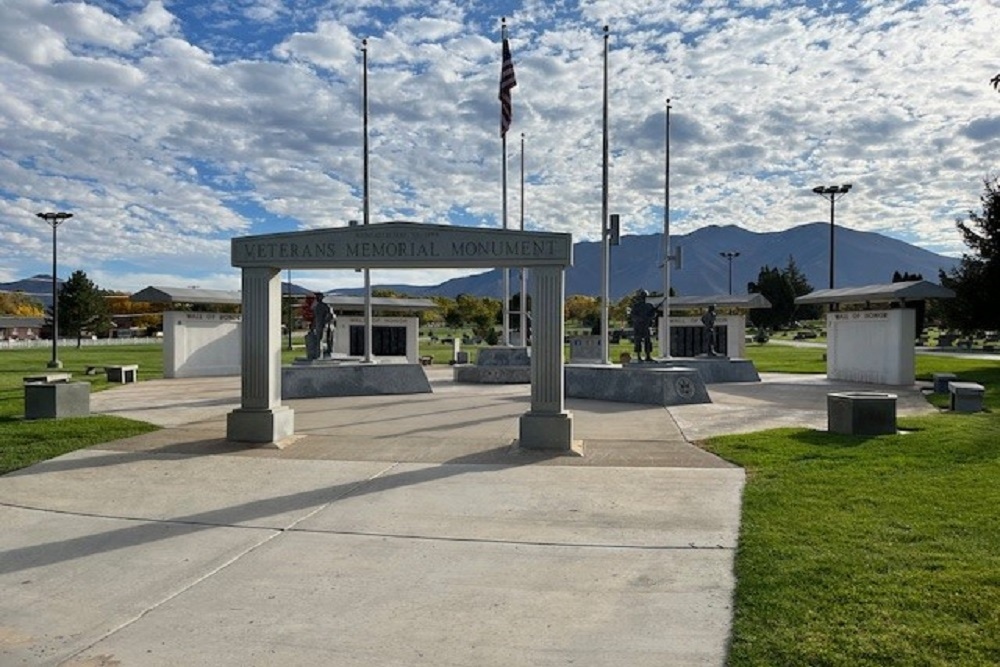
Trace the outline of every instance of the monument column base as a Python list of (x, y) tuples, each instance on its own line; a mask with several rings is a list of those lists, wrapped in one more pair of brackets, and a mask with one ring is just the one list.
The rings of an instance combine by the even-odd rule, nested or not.
[(567, 411), (558, 413), (538, 413), (528, 412), (520, 417), (518, 446), (526, 449), (570, 452), (574, 450), (572, 414)]
[(294, 433), (294, 411), (286, 406), (280, 406), (270, 409), (251, 409), (241, 408), (230, 412), (227, 416), (227, 440), (231, 441), (251, 443), (281, 448), (281, 441), (291, 437)]

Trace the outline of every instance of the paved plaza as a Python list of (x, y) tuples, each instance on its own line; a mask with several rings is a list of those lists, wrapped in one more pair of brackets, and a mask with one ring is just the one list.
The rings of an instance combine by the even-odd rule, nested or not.
[(897, 394), (899, 415), (933, 411), (916, 388), (882, 388), (830, 382), (823, 377), (764, 374), (760, 383), (710, 385), (711, 404), (668, 407), (567, 399), (584, 456), (521, 451), (512, 445), (531, 396), (527, 385), (472, 385), (452, 383), (450, 369), (431, 367), (432, 394), (286, 400), (295, 411), (296, 437), (284, 450), (241, 447), (225, 442), (226, 414), (240, 405), (239, 377), (144, 381), (91, 395), (91, 410), (156, 423), (162, 430), (71, 453), (0, 478), (0, 664), (7, 665), (629, 665), (724, 665), (731, 620), (735, 554), (744, 472), (691, 443), (712, 436), (786, 425), (826, 429), (826, 394), (831, 391), (883, 389)]

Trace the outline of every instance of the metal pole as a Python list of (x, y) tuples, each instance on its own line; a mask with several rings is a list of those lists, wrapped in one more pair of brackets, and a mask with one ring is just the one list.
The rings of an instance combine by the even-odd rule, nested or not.
[[(363, 225), (368, 225), (370, 221), (369, 174), (369, 130), (368, 125), (369, 115), (368, 92), (368, 67), (367, 40), (363, 40), (363, 181)], [(372, 294), (370, 269), (364, 268), (364, 277), (365, 299), (364, 307), (365, 311), (365, 347), (363, 359), (364, 363), (374, 363), (372, 327)]]
[(669, 97), (666, 102), (665, 141), (665, 181), (664, 195), (663, 268), (664, 276), (663, 327), (659, 337), (660, 351), (660, 357), (667, 359), (671, 359), (670, 346), (670, 312), (671, 266), (670, 229), (670, 113), (671, 107)]
[(288, 303), (287, 308), (288, 320), (287, 339), (288, 349), (291, 350), (293, 349), (292, 335), (293, 325), (292, 286), (291, 288), (291, 270), (287, 269), (287, 283), (288, 281), (287, 297)]
[(835, 229), (835, 193), (830, 193), (830, 223), (829, 260), (829, 289), (834, 289), (834, 280), (835, 268), (834, 249), (835, 245), (834, 241)]
[(62, 365), (58, 358), (57, 351), (57, 344), (59, 332), (58, 326), (59, 304), (57, 290), (57, 236), (58, 220), (51, 223), (52, 229), (52, 310), (53, 314), (52, 325), (52, 355), (47, 367), (52, 368), (62, 368)]
[[(521, 334), (521, 346), (528, 347), (527, 315), (528, 311), (526, 270), (523, 266), (520, 270), (520, 319), (519, 323)], [(520, 175), (521, 184), (520, 201), (520, 231), (524, 232), (525, 212), (525, 135), (522, 131), (521, 136), (521, 153), (520, 166), (521, 170)]]
[[(508, 267), (503, 267), (502, 272), (503, 297), (502, 312), (502, 322), (501, 331), (503, 344), (509, 346), (510, 342), (509, 328), (510, 306), (510, 276)], [(508, 229), (507, 186), (507, 152), (506, 131), (501, 133), (502, 139), (502, 222), (504, 230)], [(502, 41), (507, 39), (507, 27), (503, 16), (502, 20), (501, 37)]]
[(604, 25), (604, 71), (603, 94), (603, 129), (602, 152), (602, 214), (601, 221), (602, 263), (601, 324), (600, 343), (602, 354), (602, 363), (610, 364), (609, 337), (609, 309), (610, 289), (609, 285), (610, 275), (610, 241), (608, 231), (609, 147), (608, 126), (608, 52), (609, 26)]
[(58, 341), (59, 331), (58, 327), (59, 305), (57, 287), (57, 229), (60, 224), (74, 215), (72, 213), (62, 212), (44, 212), (35, 215), (44, 220), (52, 227), (52, 344), (52, 356), (47, 365), (48, 368), (62, 368), (62, 364), (58, 357)]

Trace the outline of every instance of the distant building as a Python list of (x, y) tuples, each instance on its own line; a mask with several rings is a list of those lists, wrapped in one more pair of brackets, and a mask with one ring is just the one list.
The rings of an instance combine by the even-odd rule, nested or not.
[(41, 331), (45, 321), (43, 317), (32, 317), (4, 316), (0, 315), (0, 341), (13, 340), (33, 340), (41, 338)]

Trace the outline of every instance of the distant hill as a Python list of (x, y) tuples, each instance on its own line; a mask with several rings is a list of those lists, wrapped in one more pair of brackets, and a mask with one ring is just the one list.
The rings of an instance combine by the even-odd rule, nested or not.
[[(39, 274), (28, 278), (6, 283), (0, 283), (0, 291), (11, 292), (20, 292), (42, 303), (46, 309), (51, 305), (52, 297), (52, 276)], [(61, 279), (57, 279), (57, 290), (63, 281)]]
[[(707, 295), (728, 293), (728, 260), (719, 254), (723, 252), (740, 252), (732, 262), (734, 294), (746, 293), (747, 283), (756, 280), (762, 266), (785, 268), (791, 255), (814, 289), (828, 288), (829, 278), (829, 224), (811, 223), (782, 231), (759, 233), (732, 226), (708, 226), (685, 235), (671, 236), (671, 247), (682, 246), (683, 267), (671, 272), (671, 285), (679, 295)], [(939, 255), (899, 240), (876, 233), (858, 231), (838, 226), (835, 231), (835, 287), (890, 283), (894, 271), (922, 274), (925, 280), (937, 282), (939, 269), (949, 270), (959, 262), (956, 258)], [(612, 300), (617, 300), (639, 288), (662, 291), (663, 275), (660, 266), (662, 234), (622, 236), (621, 244), (611, 248), (610, 292)], [(498, 297), (502, 295), (502, 270), (496, 269), (487, 272), (450, 280), (434, 286), (376, 285), (416, 297), (469, 295)], [(574, 243), (574, 265), (566, 273), (566, 294), (600, 295), (601, 291), (601, 248), (598, 242)], [(518, 291), (516, 271), (511, 270), (511, 293)], [(340, 294), (362, 294), (363, 288), (336, 290)]]

